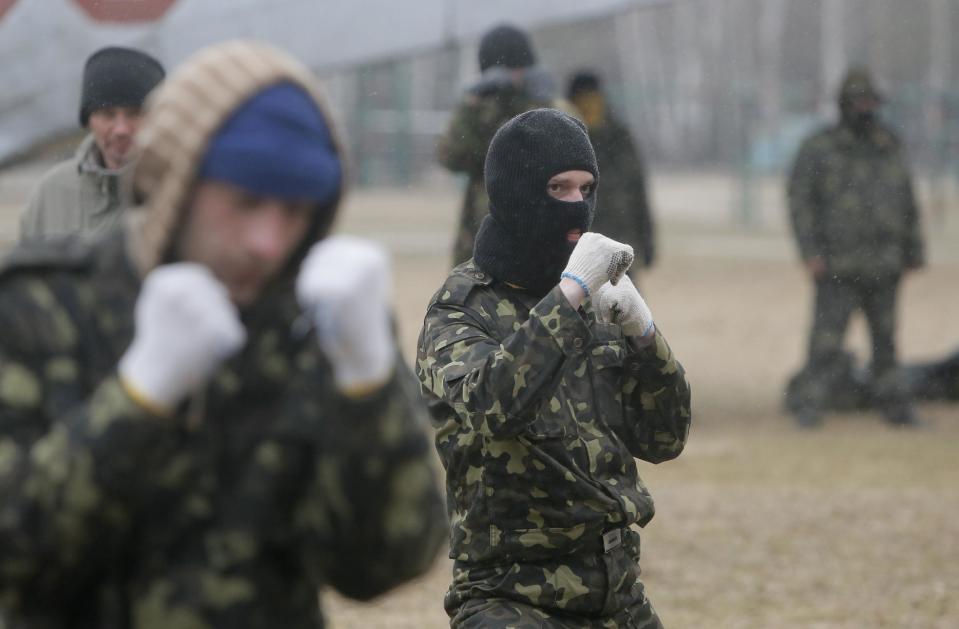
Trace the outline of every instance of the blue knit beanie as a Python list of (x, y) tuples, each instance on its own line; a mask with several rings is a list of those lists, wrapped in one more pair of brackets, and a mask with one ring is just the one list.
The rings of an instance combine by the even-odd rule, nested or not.
[(340, 191), (342, 174), (341, 162), (335, 150), (327, 123), (312, 98), (301, 88), (291, 83), (282, 83), (260, 91), (235, 110), (211, 140), (199, 169), (199, 178), (231, 183), (259, 196), (294, 201), (314, 201), (322, 205), (333, 201)]

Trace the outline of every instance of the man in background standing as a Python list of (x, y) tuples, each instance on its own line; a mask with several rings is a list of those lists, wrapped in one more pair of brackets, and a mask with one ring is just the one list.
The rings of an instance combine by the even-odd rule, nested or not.
[(494, 134), (501, 125), (516, 115), (540, 107), (561, 107), (561, 101), (556, 98), (552, 78), (536, 64), (536, 57), (528, 35), (523, 31), (511, 25), (500, 25), (487, 32), (481, 39), (479, 50), (480, 80), (468, 89), (465, 97), (454, 112), (446, 132), (440, 137), (437, 149), (437, 158), (440, 164), (452, 172), (467, 174), (468, 180), (453, 247), (453, 266), (466, 261), (472, 256), (474, 241), (481, 222), (489, 212), (489, 203), (483, 181), (483, 170), (487, 149)]
[(164, 79), (164, 69), (157, 60), (139, 50), (117, 47), (106, 47), (88, 57), (84, 70), (79, 116), (81, 126), (89, 131), (72, 158), (60, 163), (44, 174), (20, 219), (20, 238), (25, 241), (75, 233), (94, 234), (103, 232), (117, 223), (124, 209), (131, 205), (130, 188), (123, 184), (124, 173), (128, 170), (134, 138), (140, 121), (140, 111), (146, 96)]
[(808, 357), (796, 417), (800, 427), (817, 427), (826, 404), (833, 368), (841, 354), (843, 338), (852, 313), (861, 309), (868, 323), (872, 339), (872, 385), (879, 408), (891, 425), (906, 426), (917, 424), (909, 397), (897, 377), (895, 339), (897, 293), (902, 275), (923, 265), (923, 248), (917, 207), (907, 166), (898, 137), (877, 119), (882, 99), (867, 70), (854, 67), (845, 76), (839, 93), (840, 123), (813, 135), (803, 143), (793, 168), (788, 191), (790, 214), (802, 261), (815, 285), (816, 294)]
[(574, 75), (568, 84), (567, 98), (574, 106), (585, 123), (603, 178), (603, 191), (592, 229), (632, 246), (637, 263), (633, 268), (648, 268), (653, 265), (655, 258), (654, 226), (649, 204), (646, 176), (640, 150), (631, 137), (629, 128), (616, 117), (609, 107), (598, 76), (587, 70)]

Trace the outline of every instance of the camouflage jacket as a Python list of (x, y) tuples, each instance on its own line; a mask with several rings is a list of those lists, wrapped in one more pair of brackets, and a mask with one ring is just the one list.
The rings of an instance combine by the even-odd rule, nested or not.
[(453, 172), (467, 174), (467, 183), (453, 248), (453, 265), (459, 264), (471, 258), (476, 234), (483, 219), (490, 212), (483, 174), (486, 152), (495, 133), (506, 121), (523, 112), (540, 107), (558, 106), (557, 101), (545, 101), (533, 99), (522, 91), (502, 89), (485, 95), (470, 94), (455, 110), (446, 131), (439, 139), (437, 147), (437, 159), (441, 165)]
[(595, 150), (600, 173), (597, 210), (591, 230), (632, 246), (639, 266), (651, 266), (655, 257), (654, 230), (646, 183), (646, 176), (640, 152), (632, 140), (629, 129), (608, 113), (602, 126), (589, 127), (589, 136)]
[(923, 264), (923, 248), (918, 213), (908, 169), (897, 138), (887, 129), (877, 126), (870, 135), (860, 138), (842, 124), (815, 134), (804, 142), (793, 167), (788, 192), (790, 213), (801, 256), (805, 259), (818, 256), (823, 258), (830, 273), (834, 275), (876, 277), (895, 275)]
[(677, 457), (684, 447), (690, 423), (690, 392), (682, 367), (659, 332), (651, 345), (636, 351), (616, 325), (597, 322), (588, 303), (581, 313), (573, 309), (558, 287), (537, 302), (525, 292), (494, 281), (470, 261), (455, 268), (431, 302), (419, 340), (416, 370), (436, 428), (436, 445), (447, 472), (447, 506), (451, 519), (451, 558), (472, 564), (535, 561), (581, 551), (595, 551), (603, 531), (636, 523), (643, 525), (654, 516), (653, 500), (638, 475), (634, 457), (656, 463)]
[(0, 321), (5, 332), (0, 342), (0, 606), (14, 627), (168, 628), (173, 627), (317, 627), (323, 624), (317, 601), (318, 587), (328, 583), (350, 597), (369, 598), (426, 570), (447, 534), (441, 496), (432, 466), (427, 420), (416, 384), (408, 370), (399, 369), (393, 381), (366, 399), (350, 400), (333, 391), (330, 370), (313, 334), (294, 324), (298, 311), (289, 285), (273, 287), (271, 297), (243, 314), (249, 342), (172, 420), (152, 416), (132, 401), (118, 381), (115, 365), (133, 336), (132, 311), (140, 287), (119, 233), (95, 247), (57, 243), (54, 254), (37, 246), (16, 251), (0, 275)]
[(24, 241), (60, 237), (71, 234), (96, 235), (105, 233), (118, 224), (126, 209), (132, 205), (132, 194), (130, 184), (123, 179), (129, 174), (127, 167), (118, 171), (108, 169), (101, 165), (102, 157), (92, 135), (88, 135), (79, 146), (74, 157), (55, 166), (44, 175), (34, 191), (20, 218), (20, 240)]

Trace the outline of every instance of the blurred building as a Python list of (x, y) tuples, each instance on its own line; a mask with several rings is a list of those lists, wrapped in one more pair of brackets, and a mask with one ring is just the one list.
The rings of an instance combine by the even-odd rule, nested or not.
[(849, 63), (867, 63), (882, 79), (888, 98), (887, 114), (905, 138), (913, 162), (931, 174), (959, 174), (959, 44), (952, 44), (952, 32), (959, 32), (959, 0), (606, 0), (497, 0), (480, 3), (463, 0), (420, 0), (404, 3), (387, 0), (140, 0), (136, 3), (94, 0), (0, 0), (0, 54), (7, 62), (0, 71), (5, 91), (0, 96), (0, 161), (73, 124), (81, 59), (99, 46), (110, 43), (140, 46), (160, 57), (170, 68), (197, 47), (227, 37), (248, 36), (275, 42), (307, 61), (326, 79), (350, 133), (361, 184), (413, 184), (438, 176), (433, 161), (433, 144), (461, 90), (477, 73), (476, 42), (485, 28), (505, 20), (530, 28), (541, 60), (561, 82), (574, 70), (587, 66), (602, 72), (614, 105), (642, 141), (650, 164), (683, 168), (716, 168), (740, 173), (744, 177), (781, 170), (791, 158), (800, 138), (812, 127), (835, 115), (835, 87)]

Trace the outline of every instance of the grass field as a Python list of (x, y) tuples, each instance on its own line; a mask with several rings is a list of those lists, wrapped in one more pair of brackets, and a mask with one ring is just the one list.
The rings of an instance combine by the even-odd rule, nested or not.
[[(811, 296), (783, 226), (775, 182), (762, 194), (764, 226), (747, 231), (727, 227), (732, 187), (715, 177), (673, 176), (653, 180), (661, 228), (659, 265), (640, 282), (658, 323), (687, 371), (693, 390), (693, 424), (688, 447), (678, 460), (655, 467), (641, 463), (641, 472), (657, 501), (658, 515), (643, 532), (643, 576), (650, 597), (668, 627), (765, 629), (886, 628), (947, 629), (959, 625), (959, 405), (922, 406), (923, 430), (893, 430), (872, 414), (830, 415), (821, 431), (799, 432), (781, 411), (783, 381), (802, 363)], [(457, 195), (449, 189), (368, 191), (353, 196), (339, 228), (380, 239), (394, 251), (401, 342), (410, 358), (430, 293), (444, 280)], [(959, 345), (959, 207), (943, 219), (927, 222), (931, 252), (929, 268), (906, 280), (901, 301), (900, 352), (906, 361), (937, 356)], [(428, 576), (367, 605), (356, 605), (329, 593), (323, 596), (333, 629), (436, 628), (448, 626), (441, 600), (450, 576), (450, 562), (442, 557)], [(9, 242), (26, 176), (22, 171), (0, 181), (0, 236)], [(849, 345), (864, 357), (868, 341), (861, 321), (854, 322)]]

